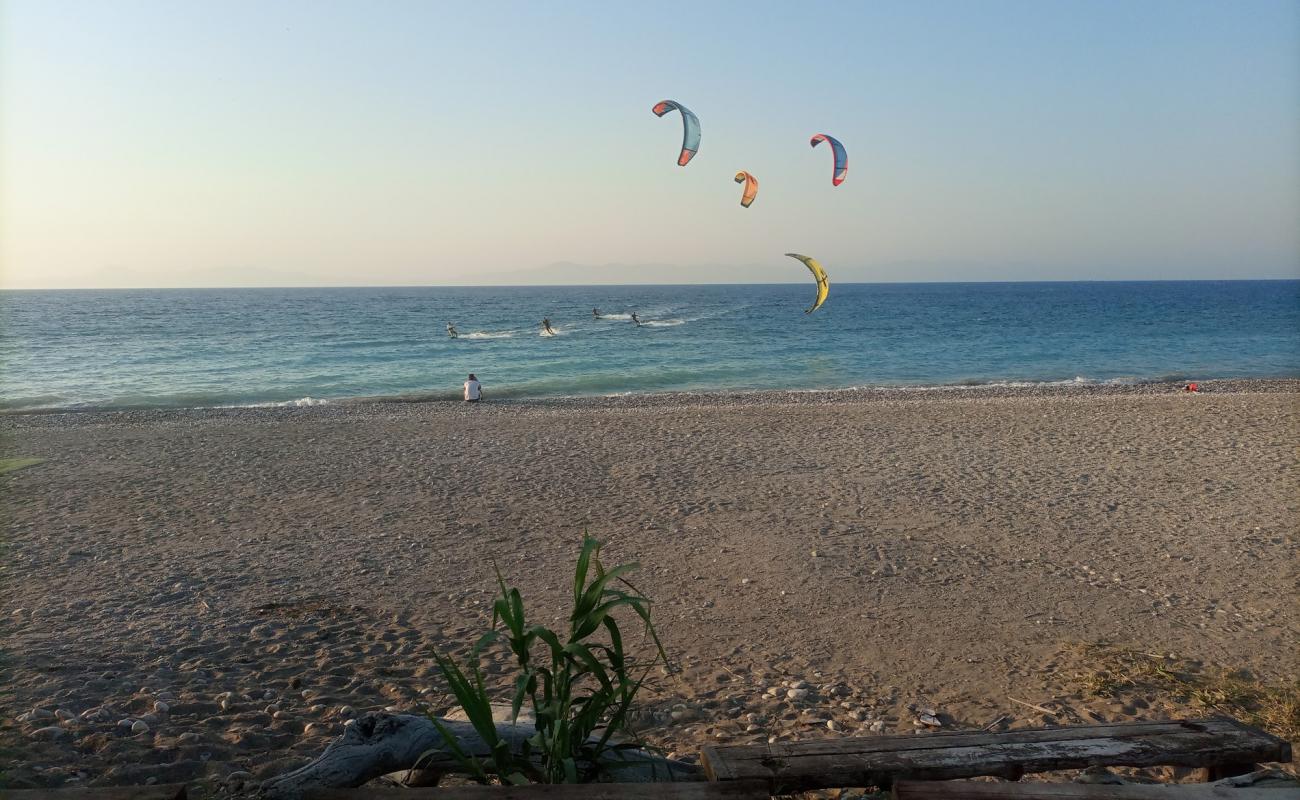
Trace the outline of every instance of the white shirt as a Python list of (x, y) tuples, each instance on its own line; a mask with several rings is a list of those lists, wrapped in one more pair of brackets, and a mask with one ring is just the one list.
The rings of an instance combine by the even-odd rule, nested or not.
[(479, 381), (475, 380), (469, 380), (464, 383), (464, 397), (465, 401), (480, 400), (481, 386)]

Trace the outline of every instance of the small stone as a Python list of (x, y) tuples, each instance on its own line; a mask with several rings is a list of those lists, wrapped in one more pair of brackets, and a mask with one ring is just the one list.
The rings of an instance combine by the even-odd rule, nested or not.
[(125, 728), (129, 729), (135, 724), (136, 720), (131, 718), (123, 718), (117, 723), (117, 727), (121, 728)]
[(829, 730), (836, 731), (840, 730), (840, 727), (835, 720), (826, 720), (826, 726)]
[(941, 727), (942, 723), (933, 712), (928, 710), (920, 714), (917, 719), (918, 723), (925, 726), (934, 727)]
[(750, 578), (742, 578), (740, 582), (743, 585), (748, 585), (752, 582)]
[(808, 683), (804, 680), (799, 680), (790, 684), (790, 688), (799, 689), (803, 689), (808, 687)]
[(32, 732), (31, 736), (36, 739), (53, 740), (62, 738), (68, 734), (66, 730), (58, 726), (47, 726), (36, 730)]
[(144, 734), (149, 732), (149, 725), (142, 720), (137, 720), (130, 728), (132, 734), (137, 735)]
[(140, 716), (139, 720), (144, 722), (149, 725), (155, 725), (159, 723), (159, 718), (155, 714), (147, 713)]
[(181, 744), (190, 744), (198, 742), (201, 738), (198, 733), (191, 731), (184, 732), (177, 738), (177, 742)]
[(165, 714), (169, 711), (170, 707), (166, 702), (160, 701), (156, 701), (153, 707), (156, 714)]
[(809, 693), (808, 689), (798, 688), (793, 688), (787, 691), (787, 698), (794, 701), (799, 701), (808, 697)]
[(274, 719), (285, 720), (292, 719), (292, 714), (287, 711), (279, 710), (272, 714)]
[(73, 719), (77, 716), (65, 709), (59, 709), (55, 711), (55, 716), (60, 720), (65, 721)]
[(230, 697), (221, 700), (220, 706), (223, 711), (229, 711), (234, 705)]
[(308, 712), (315, 714), (319, 714), (325, 711), (327, 707), (323, 704), (316, 704), (309, 707)]
[(355, 712), (352, 706), (348, 705), (340, 706), (337, 712), (339, 716), (346, 717), (354, 716)]
[(28, 721), (46, 720), (55, 718), (54, 712), (41, 708), (35, 708), (27, 715)]
[(271, 700), (277, 697), (277, 692), (273, 689), (268, 689), (263, 692), (262, 699), (267, 700)]
[(884, 721), (880, 720), (876, 720), (871, 723), (869, 727), (869, 730), (874, 733), (880, 733), (884, 731), (885, 725)]
[(272, 704), (265, 707), (265, 713), (273, 715), (280, 711), (280, 706), (276, 704)]
[(236, 771), (227, 775), (224, 782), (229, 786), (236, 787), (243, 785), (247, 781), (252, 779), (252, 774), (245, 771)]

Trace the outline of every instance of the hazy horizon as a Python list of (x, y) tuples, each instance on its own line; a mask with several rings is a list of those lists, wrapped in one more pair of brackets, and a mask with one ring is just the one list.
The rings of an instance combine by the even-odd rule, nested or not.
[[(10, 0), (0, 6), (0, 287), (12, 289), (750, 283), (800, 282), (804, 267), (781, 255), (792, 250), (816, 256), (836, 283), (1282, 279), (1300, 276), (1300, 5), (1284, 1), (1041, 4), (1021, 2), (847, 5), (681, 4), (651, 8), (509, 3), (487, 7), (401, 2), (386, 5), (83, 3)], [(675, 165), (682, 125), (675, 113), (656, 119), (649, 108), (670, 97), (700, 115), (704, 141), (687, 168)], [(830, 154), (807, 143), (819, 131), (839, 137), (849, 152), (848, 180), (832, 188)], [(741, 168), (759, 177), (758, 200), (744, 210), (732, 177)]]

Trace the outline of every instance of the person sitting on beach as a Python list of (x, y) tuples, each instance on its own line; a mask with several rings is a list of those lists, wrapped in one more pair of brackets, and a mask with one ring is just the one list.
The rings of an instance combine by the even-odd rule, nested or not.
[(450, 338), (458, 338), (458, 333), (454, 326), (450, 323), (447, 323), (446, 328), (448, 334)]
[(642, 324), (638, 317), (636, 313), (631, 313), (631, 320), (636, 324), (639, 328)]
[(467, 402), (476, 402), (480, 401), (482, 391), (481, 384), (472, 372), (464, 384), (464, 400)]

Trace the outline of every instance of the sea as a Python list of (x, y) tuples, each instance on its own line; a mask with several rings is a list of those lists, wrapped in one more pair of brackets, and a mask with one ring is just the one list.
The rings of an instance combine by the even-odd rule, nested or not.
[[(631, 393), (839, 389), (857, 387), (1130, 383), (1238, 378), (1300, 378), (1300, 280), (1257, 281), (832, 284), (829, 299), (816, 313), (803, 313), (813, 297), (812, 283), (779, 285), (334, 288), (0, 291), (0, 411), (307, 405), (379, 399), (454, 400), (469, 372), (479, 376), (487, 400), (619, 395)], [(556, 335), (544, 335), (541, 320), (549, 319)]]

